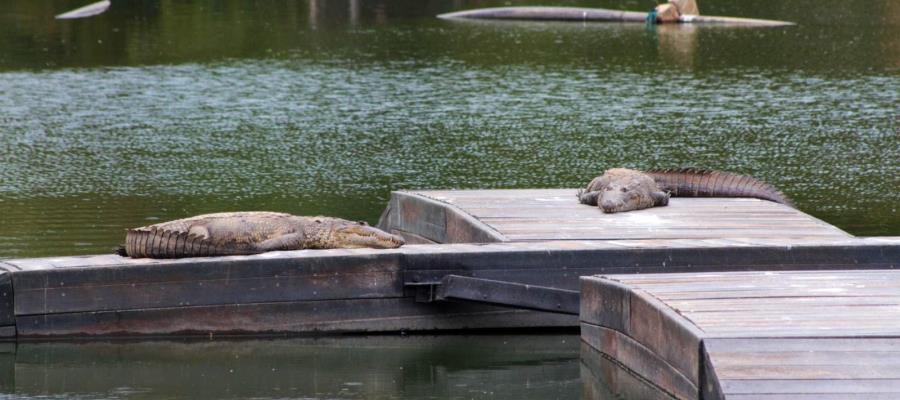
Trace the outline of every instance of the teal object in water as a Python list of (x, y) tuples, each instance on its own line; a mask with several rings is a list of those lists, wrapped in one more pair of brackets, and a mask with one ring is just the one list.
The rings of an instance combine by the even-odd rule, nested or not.
[(655, 25), (656, 23), (657, 18), (658, 14), (655, 8), (649, 12), (648, 13), (645, 20), (648, 25)]

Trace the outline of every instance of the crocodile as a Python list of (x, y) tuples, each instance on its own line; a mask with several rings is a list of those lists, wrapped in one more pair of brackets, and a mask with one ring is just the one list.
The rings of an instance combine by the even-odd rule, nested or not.
[(670, 196), (681, 197), (747, 197), (767, 200), (794, 207), (790, 199), (772, 186), (751, 177), (720, 171), (692, 168), (639, 171), (621, 168), (615, 168), (606, 171), (603, 175), (592, 180), (585, 189), (578, 193), (579, 201), (584, 204), (598, 206), (606, 213), (627, 211), (667, 205)]
[(323, 217), (307, 217), (275, 212), (229, 212), (206, 214), (127, 230), (125, 245), (117, 249), (117, 254), (134, 258), (173, 258), (255, 254), (277, 250), (352, 248), (395, 248), (404, 244), (404, 239), (369, 226), (364, 222), (355, 222), (337, 218)]

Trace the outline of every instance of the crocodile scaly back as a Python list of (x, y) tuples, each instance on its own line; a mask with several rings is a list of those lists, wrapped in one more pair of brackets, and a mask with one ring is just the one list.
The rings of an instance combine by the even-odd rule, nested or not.
[(749, 197), (767, 200), (793, 207), (792, 201), (773, 186), (748, 176), (713, 170), (693, 168), (651, 170), (644, 172), (654, 179), (661, 190), (669, 192), (672, 196), (679, 197)]
[(129, 229), (126, 235), (125, 251), (131, 258), (170, 258), (199, 257), (217, 255), (239, 255), (256, 254), (262, 252), (251, 246), (241, 246), (237, 243), (221, 241), (217, 242), (190, 233), (165, 230), (152, 227), (148, 229)]

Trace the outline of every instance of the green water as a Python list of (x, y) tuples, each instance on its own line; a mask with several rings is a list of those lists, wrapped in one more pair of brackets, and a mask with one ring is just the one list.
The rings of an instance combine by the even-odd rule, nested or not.
[[(900, 235), (897, 190), (900, 186), (900, 3), (894, 0), (841, 1), (764, 0), (700, 2), (703, 13), (799, 21), (800, 26), (772, 29), (672, 26), (650, 29), (640, 24), (474, 23), (439, 21), (434, 14), (498, 2), (378, 1), (243, 2), (239, 1), (116, 1), (109, 12), (91, 19), (55, 22), (53, 15), (81, 4), (76, 1), (4, 1), (0, 18), (0, 258), (105, 253), (122, 240), (124, 229), (216, 210), (271, 210), (376, 221), (392, 189), (578, 187), (606, 168), (698, 166), (751, 174), (781, 187), (805, 211), (858, 235)], [(647, 10), (653, 2), (613, 1), (602, 7)], [(601, 6), (586, 2), (562, 4)]]
[[(87, 20), (55, 21), (51, 16), (85, 3), (72, 0), (8, 0), (0, 4), (0, 258), (106, 253), (123, 239), (123, 229), (206, 212), (234, 210), (271, 210), (376, 221), (392, 189), (578, 187), (606, 168), (699, 166), (755, 175), (783, 189), (805, 211), (857, 235), (900, 235), (900, 2), (893, 0), (710, 0), (699, 3), (702, 13), (798, 21), (799, 26), (775, 29), (563, 23), (475, 23), (440, 21), (435, 14), (473, 7), (534, 2), (405, 0), (392, 1), (190, 1), (116, 0), (108, 13)], [(357, 339), (184, 342), (59, 343), (0, 345), (0, 398), (342, 398), (577, 398), (582, 395), (576, 335), (514, 337), (362, 338)], [(553, 4), (647, 10), (654, 1), (554, 2)]]
[(578, 335), (503, 336), (483, 335), (479, 336), (400, 336), (302, 339), (180, 342), (166, 341), (140, 342), (23, 343), (13, 350), (0, 348), (0, 398), (46, 399), (378, 399), (577, 399), (581, 391)]

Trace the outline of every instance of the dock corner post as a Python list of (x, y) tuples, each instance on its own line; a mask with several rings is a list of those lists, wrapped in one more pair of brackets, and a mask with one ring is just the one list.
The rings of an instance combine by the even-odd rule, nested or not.
[(0, 262), (0, 342), (5, 341), (14, 340), (16, 336), (14, 306), (14, 295), (12, 277), (13, 266)]
[(15, 366), (16, 344), (14, 341), (16, 337), (16, 333), (13, 304), (13, 290), (11, 274), (13, 267), (0, 261), (0, 397), (5, 393), (12, 393), (15, 389)]

